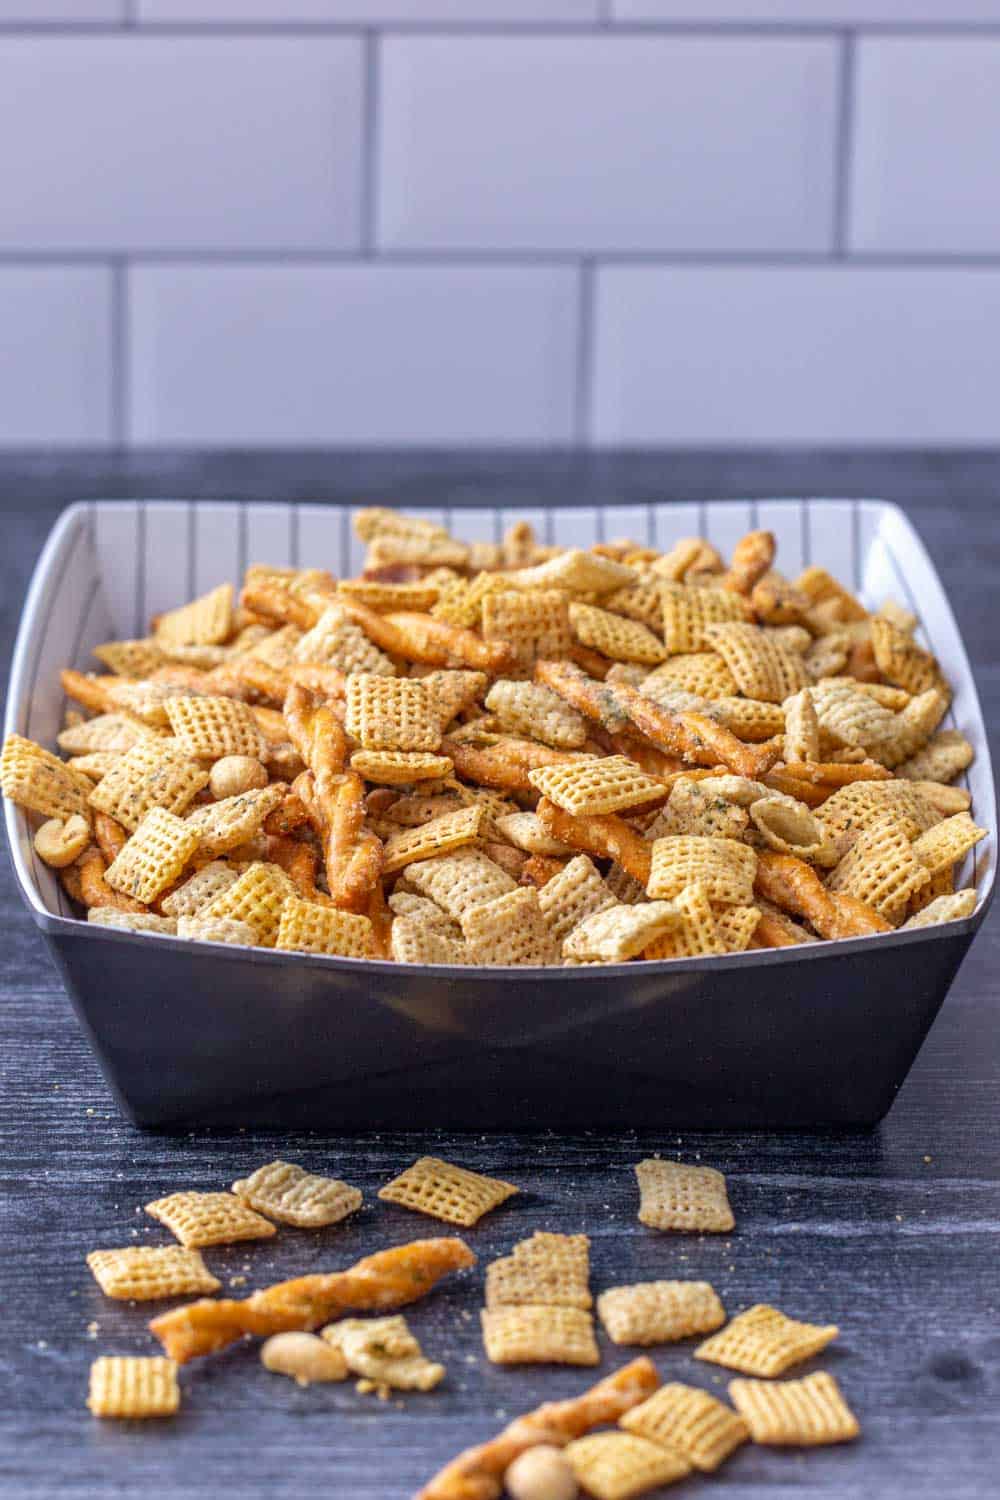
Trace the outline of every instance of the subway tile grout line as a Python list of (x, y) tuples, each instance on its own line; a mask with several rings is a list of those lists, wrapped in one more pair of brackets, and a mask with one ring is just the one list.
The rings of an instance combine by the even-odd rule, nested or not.
[(111, 444), (115, 449), (124, 450), (128, 445), (128, 389), (130, 373), (129, 369), (128, 300), (128, 268), (124, 257), (117, 256), (111, 264), (111, 311), (110, 332), (111, 354)]
[(832, 231), (832, 245), (835, 256), (842, 261), (847, 257), (850, 230), (851, 186), (853, 158), (857, 57), (856, 38), (849, 30), (842, 38), (839, 65), (836, 142), (835, 147), (835, 174)]
[(132, 250), (118, 246), (92, 250), (0, 250), (0, 268), (24, 266), (59, 267), (72, 266), (104, 266), (118, 258), (132, 267), (256, 265), (277, 267), (288, 265), (327, 267), (367, 265), (371, 268), (403, 266), (451, 267), (456, 266), (578, 267), (584, 261), (600, 266), (629, 267), (779, 268), (797, 266), (819, 269), (947, 270), (1000, 268), (1000, 250), (988, 253), (946, 252), (884, 252), (854, 251), (841, 256), (828, 250), (811, 252), (689, 250), (683, 251), (643, 251), (609, 250), (591, 247), (562, 250), (521, 249), (451, 250), (381, 250), (370, 256), (356, 249), (312, 251), (278, 247), (256, 250), (190, 248), (163, 250)]
[(375, 253), (377, 219), (381, 47), (378, 33), (374, 29), (364, 34), (363, 44), (360, 190), (360, 232), (362, 253), (370, 259)]
[[(834, 21), (760, 22), (698, 22), (590, 20), (578, 21), (386, 22), (375, 27), (361, 19), (353, 22), (213, 22), (202, 24), (141, 21), (132, 17), (114, 22), (0, 23), (0, 37), (106, 37), (128, 31), (131, 37), (153, 39), (164, 36), (203, 37), (260, 37), (341, 36), (362, 37), (373, 30), (382, 35), (446, 37), (458, 39), (477, 36), (573, 37), (582, 35), (607, 38), (610, 33), (623, 36), (772, 37), (837, 37), (843, 34), (843, 26)], [(1000, 22), (861, 22), (853, 29), (860, 35), (880, 37), (910, 36), (936, 39), (945, 36), (1000, 38)]]
[(577, 334), (573, 423), (573, 443), (579, 447), (586, 446), (589, 442), (593, 404), (594, 356), (596, 274), (593, 262), (585, 259), (580, 265), (577, 310)]

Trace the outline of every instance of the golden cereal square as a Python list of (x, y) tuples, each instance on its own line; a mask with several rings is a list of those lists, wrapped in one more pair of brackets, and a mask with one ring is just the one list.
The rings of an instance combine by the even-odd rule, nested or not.
[(177, 1364), (172, 1360), (161, 1357), (128, 1357), (102, 1356), (91, 1364), (87, 1405), (93, 1415), (101, 1418), (141, 1419), (170, 1416), (178, 1410), (180, 1403), (180, 1391), (177, 1381)]
[(643, 692), (651, 696), (650, 690), (668, 687), (691, 693), (708, 700), (715, 700), (737, 694), (737, 684), (724, 659), (713, 650), (674, 655), (652, 672), (643, 684)]
[(647, 893), (655, 899), (672, 900), (690, 885), (701, 885), (710, 901), (734, 905), (752, 905), (757, 859), (753, 849), (731, 838), (693, 835), (670, 835), (653, 840), (651, 871)]
[(844, 893), (864, 902), (890, 922), (897, 923), (903, 918), (911, 899), (929, 883), (932, 875), (918, 857), (916, 844), (912, 844), (903, 828), (894, 821), (891, 812), (872, 822), (857, 838), (832, 871), (828, 883), (830, 890)]
[(255, 1209), (275, 1220), (302, 1228), (319, 1228), (339, 1222), (361, 1206), (363, 1194), (343, 1181), (309, 1173), (298, 1165), (278, 1160), (260, 1167), (247, 1178), (233, 1183), (232, 1192)]
[(592, 1314), (582, 1309), (570, 1306), (524, 1304), (485, 1308), (481, 1313), (484, 1348), (491, 1363), (502, 1365), (549, 1363), (588, 1366), (599, 1364), (600, 1356), (594, 1334)]
[(598, 1314), (613, 1342), (620, 1345), (648, 1345), (672, 1342), (718, 1329), (725, 1321), (725, 1310), (710, 1283), (693, 1281), (654, 1281), (610, 1288), (600, 1294), (597, 1304)]
[(638, 1163), (635, 1170), (640, 1192), (639, 1221), (649, 1227), (666, 1230), (727, 1233), (734, 1228), (735, 1222), (728, 1199), (725, 1176), (713, 1168), (692, 1166), (657, 1158), (649, 1158)]
[(255, 788), (196, 808), (186, 815), (186, 825), (197, 836), (201, 854), (223, 854), (252, 839), (270, 813), (283, 801), (287, 788), (281, 782), (259, 788)]
[(420, 582), (410, 583), (395, 583), (361, 579), (347, 579), (339, 581), (337, 593), (378, 612), (403, 611), (426, 612), (432, 610), (442, 590), (437, 583)]
[(396, 670), (391, 659), (374, 644), (348, 615), (341, 605), (333, 604), (325, 610), (313, 628), (303, 635), (294, 648), (294, 657), (297, 661), (332, 665), (345, 674), (362, 673), (393, 677)]
[(233, 617), (233, 589), (231, 584), (224, 584), (188, 604), (161, 615), (156, 625), (155, 636), (162, 645), (211, 645), (223, 643), (231, 633)]
[(911, 780), (949, 783), (972, 764), (975, 752), (967, 738), (959, 730), (941, 730), (932, 736), (922, 749), (897, 768), (898, 776)]
[(191, 1248), (271, 1237), (277, 1233), (275, 1225), (254, 1211), (229, 1192), (180, 1191), (145, 1205), (145, 1212), (166, 1226), (185, 1247)]
[(662, 640), (663, 614), (659, 580), (650, 580), (616, 590), (603, 598), (603, 605), (608, 610), (644, 624)]
[(162, 910), (168, 916), (177, 918), (197, 916), (218, 896), (238, 880), (240, 872), (231, 865), (221, 860), (214, 860), (205, 865), (162, 901)]
[(604, 595), (621, 588), (635, 584), (639, 576), (635, 569), (600, 554), (579, 549), (565, 550), (530, 568), (509, 575), (518, 589), (560, 589), (579, 594)]
[(490, 593), (483, 598), (482, 633), (486, 640), (505, 642), (513, 647), (520, 669), (530, 672), (537, 658), (559, 659), (568, 655), (573, 641), (570, 625), (566, 594), (561, 590), (539, 589), (523, 593), (512, 590)]
[(690, 1472), (690, 1465), (682, 1455), (633, 1434), (621, 1432), (597, 1432), (570, 1442), (563, 1451), (580, 1485), (595, 1500), (628, 1500), (679, 1480)]
[(230, 698), (204, 695), (172, 698), (164, 705), (171, 728), (181, 750), (194, 760), (211, 762), (229, 755), (260, 757), (262, 746), (261, 736), (249, 707), (244, 703)]
[(571, 628), (580, 643), (615, 661), (640, 663), (652, 666), (662, 662), (667, 653), (662, 641), (646, 625), (589, 604), (571, 603), (569, 609)]
[(471, 962), (485, 966), (541, 966), (557, 963), (559, 956), (559, 947), (541, 911), (538, 891), (534, 887), (517, 889), (474, 907), (462, 916), (462, 928)]
[(689, 587), (677, 582), (664, 581), (661, 585), (661, 604), (665, 646), (670, 656), (712, 649), (707, 633), (713, 624), (731, 621), (744, 621), (747, 616), (746, 604), (739, 595), (721, 588)]
[(678, 925), (681, 916), (670, 902), (638, 900), (634, 905), (617, 904), (595, 912), (575, 925), (563, 942), (563, 958), (609, 962), (625, 962), (647, 949), (658, 939)]
[(478, 803), (435, 818), (417, 827), (403, 830), (387, 839), (384, 847), (383, 874), (387, 875), (416, 861), (436, 856), (473, 843), (480, 838), (485, 817), (485, 808)]
[(860, 1426), (844, 1399), (835, 1378), (825, 1372), (818, 1372), (799, 1380), (775, 1383), (753, 1380), (733, 1380), (729, 1386), (729, 1394), (748, 1425), (753, 1442), (765, 1445), (812, 1447), (851, 1441), (860, 1434)]
[(716, 929), (722, 940), (726, 952), (732, 953), (746, 951), (750, 944), (760, 920), (761, 912), (757, 906), (733, 906), (717, 910), (715, 914)]
[(572, 930), (586, 918), (616, 905), (615, 898), (589, 857), (581, 854), (570, 860), (559, 873), (546, 882), (539, 892), (540, 908), (557, 942), (562, 943)]
[(176, 881), (198, 848), (198, 837), (184, 820), (159, 807), (154, 807), (148, 813), (105, 872), (105, 879), (112, 888), (146, 904), (151, 903), (158, 894)]
[(73, 772), (59, 758), (32, 741), (15, 734), (6, 737), (0, 757), (0, 787), (4, 796), (21, 807), (49, 818), (67, 819), (76, 814), (91, 822), (88, 798), (90, 784), (82, 774)]
[(470, 1228), (482, 1217), (519, 1191), (517, 1187), (504, 1181), (469, 1171), (433, 1157), (422, 1157), (379, 1191), (378, 1198), (456, 1225)]
[(650, 776), (625, 756), (611, 755), (604, 757), (585, 757), (558, 765), (540, 767), (529, 772), (528, 777), (534, 787), (558, 806), (571, 814), (604, 814), (666, 800), (669, 790), (665, 783)]
[(748, 698), (779, 704), (808, 684), (808, 679), (802, 656), (760, 627), (746, 622), (731, 622), (707, 626), (705, 633), (709, 646), (724, 659), (741, 693)]
[(115, 1300), (146, 1300), (204, 1294), (219, 1290), (221, 1283), (207, 1268), (199, 1251), (178, 1245), (158, 1246), (141, 1245), (117, 1249), (92, 1251), (87, 1257), (87, 1264), (104, 1295)]
[(150, 638), (108, 641), (93, 647), (93, 653), (113, 674), (130, 678), (142, 679), (148, 677), (165, 662), (164, 653), (159, 644)]
[(515, 1245), (511, 1255), (497, 1259), (486, 1268), (486, 1305), (488, 1309), (508, 1305), (526, 1305), (566, 1306), (589, 1310), (593, 1301), (589, 1289), (589, 1238), (584, 1235), (565, 1235), (538, 1231), (530, 1238)]
[(920, 836), (913, 844), (913, 852), (933, 877), (950, 870), (953, 865), (958, 864), (975, 845), (988, 834), (986, 830), (977, 826), (967, 812), (960, 812), (947, 818)]
[(419, 752), (390, 751), (355, 751), (351, 758), (351, 768), (369, 780), (379, 785), (400, 786), (431, 780), (437, 780), (451, 774), (454, 768), (453, 762), (449, 757)]
[(140, 741), (149, 739), (154, 733), (145, 724), (122, 713), (107, 713), (68, 727), (60, 732), (57, 739), (60, 749), (69, 754), (86, 754), (100, 752), (116, 752), (122, 755)]
[(355, 671), (347, 677), (345, 726), (348, 733), (366, 750), (393, 750), (432, 753), (438, 749), (441, 739), (441, 725), (434, 695), (421, 679), (391, 677)]
[(240, 875), (236, 882), (224, 890), (198, 913), (202, 916), (213, 919), (229, 919), (247, 923), (253, 930), (260, 946), (275, 947), (285, 902), (296, 895), (296, 889), (281, 867), (267, 863), (255, 862)]
[(275, 945), (276, 949), (291, 950), (331, 956), (363, 959), (375, 957), (372, 924), (368, 917), (339, 910), (330, 906), (323, 906), (291, 895), (283, 906)]
[(715, 1472), (733, 1451), (748, 1440), (749, 1428), (743, 1417), (705, 1391), (679, 1383), (670, 1383), (661, 1387), (646, 1401), (628, 1411), (620, 1420), (620, 1425), (628, 1431), (682, 1454), (700, 1472)]
[(972, 915), (975, 910), (977, 902), (977, 891), (973, 888), (968, 888), (960, 891), (938, 896), (901, 925), (903, 931), (966, 918)]
[(209, 781), (209, 769), (190, 760), (184, 753), (165, 744), (163, 740), (151, 737), (141, 741), (121, 756), (117, 765), (108, 772), (90, 794), (90, 806), (107, 814), (131, 831), (135, 831), (148, 812), (156, 806), (176, 815), (183, 813)]
[(767, 1377), (780, 1375), (791, 1366), (813, 1357), (837, 1337), (839, 1330), (835, 1325), (813, 1325), (791, 1319), (777, 1309), (760, 1303), (734, 1318), (725, 1328), (701, 1345), (695, 1352), (694, 1357), (756, 1376)]
[(911, 635), (887, 619), (873, 616), (870, 625), (871, 642), (877, 667), (887, 681), (915, 696), (941, 684), (942, 679), (940, 667), (935, 657), (916, 643)]

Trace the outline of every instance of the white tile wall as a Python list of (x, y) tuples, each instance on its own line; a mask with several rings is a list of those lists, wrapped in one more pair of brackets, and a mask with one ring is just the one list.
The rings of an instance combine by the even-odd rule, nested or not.
[(31, 266), (0, 266), (0, 443), (17, 446), (50, 442), (85, 445), (106, 443), (111, 438), (111, 272), (101, 267)]
[(361, 46), (354, 38), (202, 38), (0, 38), (0, 250), (343, 249), (358, 245), (360, 192)]
[(1000, 0), (0, 0), (0, 445), (54, 443), (213, 445), (999, 442), (1000, 256)]
[(858, 54), (856, 92), (856, 140), (852, 184), (852, 247), (861, 251), (992, 253), (1000, 252), (1000, 38), (971, 37), (962, 39), (882, 37), (861, 42)]
[(130, 437), (142, 444), (250, 445), (380, 443), (567, 443), (572, 435), (577, 300), (575, 275), (567, 268), (342, 266), (198, 267), (176, 265), (138, 268), (131, 275), (129, 364), (132, 374)]
[(464, 24), (531, 22), (582, 23), (597, 20), (601, 0), (137, 0), (138, 17), (142, 22), (166, 24), (189, 22), (196, 24), (322, 22), (374, 25), (389, 22), (413, 24), (457, 23)]
[(829, 39), (777, 39), (764, 48), (752, 38), (631, 38), (397, 38), (383, 44), (377, 241), (389, 249), (620, 250), (818, 250), (831, 244), (837, 45)]
[(742, 444), (770, 443), (996, 444), (1000, 437), (1000, 269), (950, 270), (859, 268), (621, 267), (599, 272), (595, 320), (593, 431), (599, 445)]

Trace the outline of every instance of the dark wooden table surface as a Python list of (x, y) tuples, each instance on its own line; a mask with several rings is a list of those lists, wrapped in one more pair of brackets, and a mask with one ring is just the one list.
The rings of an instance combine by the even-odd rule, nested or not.
[[(315, 1491), (349, 1500), (392, 1500), (409, 1495), (448, 1456), (542, 1399), (580, 1390), (591, 1372), (500, 1370), (483, 1361), (478, 1333), (481, 1276), (466, 1272), (411, 1313), (428, 1352), (449, 1366), (440, 1391), (380, 1403), (346, 1385), (305, 1389), (264, 1372), (246, 1345), (185, 1370), (183, 1414), (164, 1424), (96, 1423), (83, 1407), (89, 1361), (100, 1352), (149, 1353), (145, 1308), (104, 1301), (82, 1264), (89, 1248), (168, 1241), (139, 1206), (175, 1188), (219, 1188), (276, 1154), (347, 1178), (365, 1189), (367, 1206), (350, 1224), (314, 1235), (287, 1229), (273, 1242), (208, 1252), (212, 1266), (251, 1285), (314, 1268), (340, 1266), (375, 1247), (434, 1231), (430, 1222), (375, 1202), (375, 1188), (420, 1152), (431, 1151), (518, 1182), (525, 1192), (468, 1235), (484, 1262), (538, 1226), (592, 1236), (595, 1286), (654, 1277), (708, 1278), (732, 1311), (764, 1299), (801, 1316), (839, 1323), (842, 1336), (822, 1363), (836, 1374), (864, 1426), (860, 1444), (802, 1454), (745, 1447), (714, 1480), (689, 1480), (672, 1492), (682, 1500), (700, 1487), (759, 1500), (808, 1494), (845, 1500), (978, 1500), (1000, 1488), (1000, 1145), (999, 906), (979, 937), (895, 1107), (876, 1133), (838, 1136), (519, 1135), (331, 1137), (250, 1133), (144, 1136), (121, 1119), (81, 1036), (50, 960), (0, 860), (0, 1117), (3, 1140), (0, 1197), (0, 1491), (5, 1495), (259, 1497)], [(968, 643), (991, 727), (1000, 726), (997, 589), (1000, 578), (1000, 455), (794, 453), (536, 459), (505, 456), (157, 456), (141, 459), (76, 456), (0, 460), (0, 659), (6, 664), (30, 568), (56, 512), (73, 498), (130, 495), (425, 501), (634, 498), (848, 494), (896, 497), (909, 511), (943, 575)], [(729, 1175), (738, 1229), (729, 1237), (657, 1236), (636, 1223), (631, 1164), (652, 1149), (717, 1166)], [(724, 1377), (679, 1345), (654, 1351), (663, 1375), (722, 1390)], [(605, 1373), (629, 1357), (602, 1340)]]

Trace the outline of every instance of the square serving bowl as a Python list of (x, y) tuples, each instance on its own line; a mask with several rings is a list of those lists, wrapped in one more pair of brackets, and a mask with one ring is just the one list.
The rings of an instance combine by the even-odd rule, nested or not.
[[(573, 969), (431, 968), (203, 944), (96, 928), (76, 918), (57, 881), (34, 853), (28, 819), (5, 802), (7, 834), (21, 890), (61, 969), (74, 1008), (116, 1096), (136, 1124), (151, 1128), (213, 1123), (330, 1128), (746, 1128), (791, 1129), (872, 1126), (889, 1110), (984, 916), (995, 885), (997, 813), (986, 735), (972, 673), (950, 607), (922, 543), (898, 507), (877, 501), (810, 500), (502, 511), (467, 507), (423, 512), (465, 539), (494, 540), (516, 519), (530, 519), (542, 539), (577, 547), (622, 534), (664, 549), (684, 535), (701, 534), (725, 551), (749, 528), (763, 526), (777, 534), (779, 565), (790, 574), (816, 561), (873, 605), (891, 594), (920, 616), (920, 637), (938, 656), (955, 692), (948, 723), (960, 727), (977, 749), (967, 780), (976, 819), (991, 835), (969, 858), (966, 876), (980, 891), (973, 916), (939, 927), (746, 955)], [(60, 517), (39, 560), (27, 599), (14, 655), (5, 728), (53, 746), (67, 704), (58, 683), (61, 666), (93, 669), (92, 647), (105, 639), (143, 635), (150, 616), (242, 573), (248, 562), (327, 567), (340, 576), (359, 571), (362, 556), (343, 506), (111, 502), (74, 505)]]

